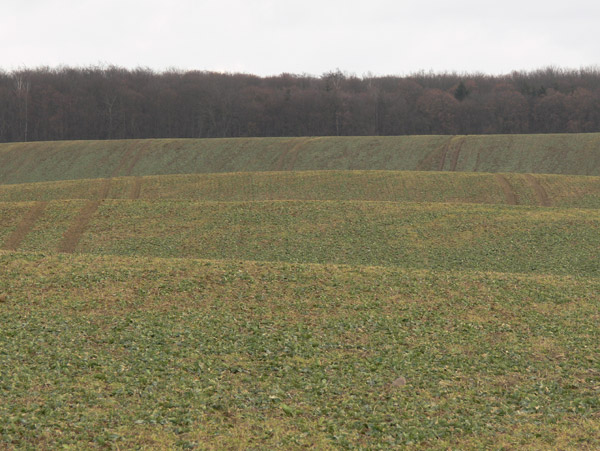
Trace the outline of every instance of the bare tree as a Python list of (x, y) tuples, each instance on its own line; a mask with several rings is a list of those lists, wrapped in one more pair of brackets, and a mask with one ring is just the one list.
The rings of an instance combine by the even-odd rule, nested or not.
[(24, 141), (28, 141), (28, 112), (29, 96), (30, 84), (29, 80), (25, 80), (21, 75), (17, 75), (15, 79), (15, 93), (19, 102), (20, 116), (23, 116), (24, 112), (24, 122), (23, 131)]
[(600, 132), (600, 71), (596, 68), (571, 71), (552, 68), (531, 72), (514, 72), (508, 75), (490, 76), (481, 74), (419, 73), (407, 76), (355, 76), (336, 70), (319, 76), (284, 74), (269, 77), (196, 71), (178, 71), (156, 72), (146, 69), (131, 70), (112, 67), (22, 69), (11, 72), (0, 71), (0, 141), (139, 138), (325, 135), (395, 135), (436, 133), (453, 134), (575, 132)]

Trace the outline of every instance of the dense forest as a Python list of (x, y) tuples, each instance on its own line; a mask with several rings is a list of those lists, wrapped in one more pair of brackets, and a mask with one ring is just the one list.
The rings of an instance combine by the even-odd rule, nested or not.
[(270, 77), (197, 71), (174, 71), (157, 72), (143, 68), (131, 70), (117, 67), (99, 67), (79, 68), (62, 67), (29, 69), (0, 73), (0, 142), (54, 140), (185, 137), (299, 136), (344, 135), (475, 134), (600, 132), (600, 69), (567, 70), (554, 68), (496, 76), (481, 74), (419, 73), (408, 76), (356, 76), (334, 71), (318, 76), (285, 74)]

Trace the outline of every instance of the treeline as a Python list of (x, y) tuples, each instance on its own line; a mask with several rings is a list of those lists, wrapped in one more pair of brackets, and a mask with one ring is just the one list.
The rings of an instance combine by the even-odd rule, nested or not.
[(195, 137), (448, 134), (558, 133), (600, 131), (600, 69), (567, 70), (551, 68), (530, 72), (516, 72), (501, 76), (447, 73), (442, 74), (420, 73), (409, 76), (372, 76), (358, 77), (337, 71), (326, 73), (319, 77), (287, 74), (269, 77), (196, 71), (175, 71), (157, 72), (147, 69), (131, 70), (115, 67), (63, 68), (28, 69), (0, 73), (0, 142), (48, 140)]

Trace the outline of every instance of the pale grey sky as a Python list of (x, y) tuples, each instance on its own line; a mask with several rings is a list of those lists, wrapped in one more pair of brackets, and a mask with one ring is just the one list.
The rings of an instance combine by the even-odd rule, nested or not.
[(494, 73), (507, 73), (513, 70), (529, 70), (552, 65), (569, 69), (600, 65), (600, 2), (596, 0), (544, 1), (512, 0), (497, 1), (471, 0), (365, 0), (279, 0), (196, 0), (0, 0), (0, 68), (7, 70), (45, 65), (58, 66), (116, 65), (131, 68), (140, 66), (160, 70), (170, 68), (241, 72), (269, 75), (286, 72), (318, 75), (337, 68), (360, 76), (367, 73), (403, 75), (421, 70)]

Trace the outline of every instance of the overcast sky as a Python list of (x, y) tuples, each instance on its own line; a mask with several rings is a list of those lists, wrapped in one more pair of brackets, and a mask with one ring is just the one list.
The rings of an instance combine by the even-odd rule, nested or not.
[(423, 70), (491, 73), (496, 74), (552, 66), (576, 68), (600, 65), (600, 0), (545, 1), (513, 0), (495, 1), (473, 0), (278, 0), (0, 0), (0, 68), (10, 70), (26, 67), (67, 65), (71, 66), (114, 65), (132, 68), (140, 66), (160, 70), (171, 68), (251, 73), (261, 75), (271, 75), (286, 72), (318, 75), (337, 68), (358, 75), (401, 75)]

